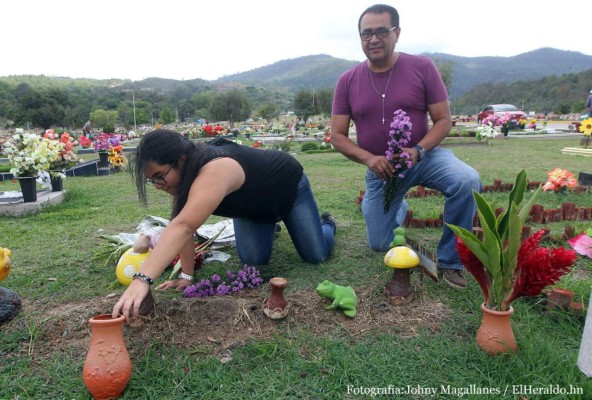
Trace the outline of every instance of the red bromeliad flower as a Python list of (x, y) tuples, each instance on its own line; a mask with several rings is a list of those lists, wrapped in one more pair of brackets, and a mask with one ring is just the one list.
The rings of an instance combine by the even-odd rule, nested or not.
[[(513, 274), (511, 291), (502, 302), (501, 311), (509, 308), (510, 303), (518, 298), (528, 296), (538, 296), (545, 287), (555, 284), (565, 274), (569, 272), (577, 257), (577, 253), (573, 250), (561, 247), (550, 249), (538, 246), (545, 233), (545, 230), (539, 230), (521, 243), (517, 258), (517, 264)], [(462, 262), (470, 273), (475, 277), (483, 292), (486, 304), (488, 302), (491, 280), (486, 270), (482, 264), (461, 240), (457, 238), (457, 250)]]
[(487, 304), (489, 300), (489, 288), (490, 282), (489, 277), (485, 268), (481, 262), (468, 248), (457, 236), (457, 241), (456, 248), (461, 261), (470, 273), (474, 276), (482, 290), (485, 302)]

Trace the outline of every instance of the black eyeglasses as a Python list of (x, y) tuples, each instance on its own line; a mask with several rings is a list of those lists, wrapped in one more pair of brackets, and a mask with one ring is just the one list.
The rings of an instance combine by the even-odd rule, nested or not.
[(166, 180), (165, 179), (168, 174), (173, 167), (173, 164), (171, 164), (167, 171), (163, 174), (160, 176), (153, 178), (145, 178), (144, 182), (147, 184), (155, 186), (157, 185), (159, 186), (163, 186), (167, 184)]
[(382, 28), (377, 28), (375, 31), (371, 30), (365, 30), (359, 33), (361, 39), (365, 41), (370, 41), (375, 34), (378, 38), (383, 39), (387, 37), (390, 32), (396, 29), (397, 29), (397, 27), (393, 27), (389, 29), (390, 28), (380, 27)]

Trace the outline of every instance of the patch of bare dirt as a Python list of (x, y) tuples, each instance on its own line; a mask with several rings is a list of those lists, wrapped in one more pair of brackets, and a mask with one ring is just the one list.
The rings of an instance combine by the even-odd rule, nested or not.
[[(235, 295), (201, 298), (189, 298), (164, 296), (161, 292), (153, 292), (156, 306), (151, 316), (142, 318), (136, 326), (125, 326), (124, 333), (130, 352), (141, 352), (156, 341), (220, 356), (229, 349), (251, 340), (268, 338), (279, 332), (280, 326), (294, 330), (303, 327), (316, 335), (346, 335), (356, 338), (373, 331), (394, 333), (402, 337), (414, 337), (421, 328), (435, 333), (450, 313), (449, 309), (441, 303), (430, 300), (422, 289), (418, 289), (416, 298), (411, 304), (403, 306), (391, 306), (380, 290), (367, 287), (356, 290), (358, 298), (357, 314), (354, 319), (346, 318), (340, 310), (325, 310), (324, 306), (331, 301), (322, 298), (313, 290), (286, 291), (285, 296), (291, 305), (290, 313), (283, 321), (272, 320), (263, 313), (263, 299), (269, 295), (269, 290), (264, 286), (255, 290), (245, 291)], [(110, 312), (117, 299), (113, 296), (63, 304), (58, 307), (48, 306), (41, 302), (30, 302), (23, 300), (22, 314), (9, 324), (26, 324), (28, 329), (39, 332), (18, 353), (28, 352), (40, 358), (59, 350), (83, 358), (86, 354), (91, 333), (87, 322), (90, 317)]]

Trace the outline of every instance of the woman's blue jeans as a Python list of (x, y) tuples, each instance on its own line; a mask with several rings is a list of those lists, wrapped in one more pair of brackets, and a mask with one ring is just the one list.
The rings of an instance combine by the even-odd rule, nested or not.
[(448, 223), (460, 226), (471, 231), (476, 208), (473, 196), (473, 190), (481, 192), (481, 181), (477, 171), (457, 158), (450, 150), (437, 147), (428, 153), (422, 161), (408, 170), (395, 191), (388, 214), (384, 214), (383, 201), (383, 181), (372, 171), (368, 169), (365, 176), (366, 189), (362, 204), (362, 211), (366, 221), (367, 229), (367, 236), (369, 247), (376, 251), (387, 251), (394, 236), (394, 229), (402, 223), (407, 210), (407, 203), (404, 199), (405, 194), (413, 187), (419, 185), (440, 191), (445, 197), (443, 220), (444, 224), (443, 232), (437, 248), (438, 263), (440, 268), (463, 270), (463, 266), (456, 251), (456, 241), (454, 233), (445, 224)]
[[(298, 186), (297, 196), (292, 208), (287, 216), (283, 220), (287, 230), (298, 253), (304, 261), (315, 264), (325, 261), (331, 253), (334, 244), (335, 230), (335, 225), (331, 220), (320, 220), (318, 208), (307, 177), (304, 172)], [(237, 251), (242, 263), (253, 265), (266, 265), (270, 260), (274, 241), (275, 223), (260, 223), (247, 218), (233, 218)]]

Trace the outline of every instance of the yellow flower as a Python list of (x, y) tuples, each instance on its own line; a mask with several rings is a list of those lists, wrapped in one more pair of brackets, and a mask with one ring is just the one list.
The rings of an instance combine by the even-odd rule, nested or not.
[(592, 118), (588, 118), (588, 119), (583, 120), (580, 126), (579, 127), (579, 131), (583, 133), (585, 136), (589, 136), (592, 135)]

